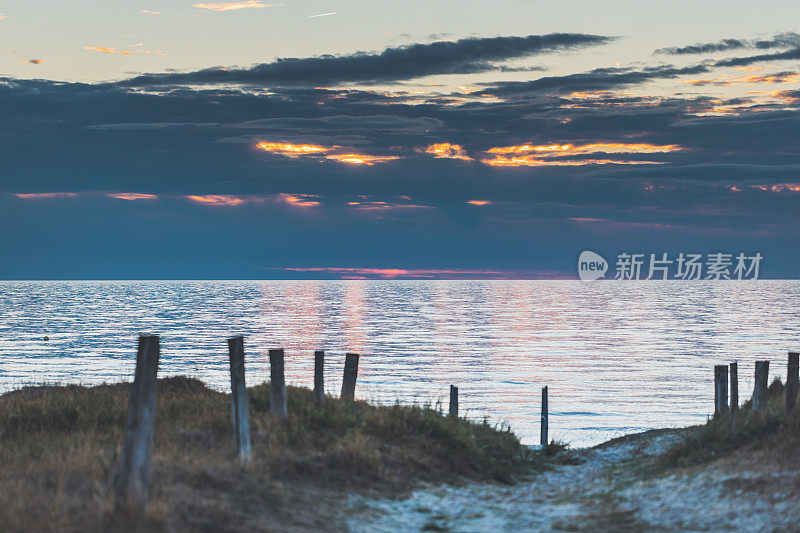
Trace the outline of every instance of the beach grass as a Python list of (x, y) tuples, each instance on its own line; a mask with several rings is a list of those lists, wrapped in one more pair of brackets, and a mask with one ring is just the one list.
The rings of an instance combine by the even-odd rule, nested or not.
[(230, 530), (340, 530), (339, 514), (344, 495), (399, 495), (422, 483), (456, 483), (468, 480), (509, 482), (547, 465), (548, 457), (529, 451), (508, 428), (448, 417), (430, 406), (381, 406), (329, 397), (323, 405), (316, 405), (309, 389), (288, 387), (288, 420), (282, 422), (271, 415), (268, 383), (248, 388), (254, 459), (245, 467), (235, 457), (229, 395), (209, 389), (199, 380), (184, 377), (160, 378), (151, 481), (151, 502), (143, 514), (114, 510), (113, 490), (122, 439), (130, 384), (28, 387), (0, 395), (0, 530), (74, 531), (97, 530)]
[(683, 437), (658, 459), (663, 467), (690, 466), (706, 463), (736, 453), (747, 453), (768, 450), (771, 462), (783, 461), (789, 464), (797, 464), (797, 451), (800, 447), (800, 406), (796, 406), (793, 411), (787, 412), (785, 406), (785, 385), (777, 378), (768, 388), (768, 400), (765, 408), (758, 412), (753, 411), (752, 400), (747, 400), (735, 414), (728, 413), (711, 419), (704, 425), (688, 428), (683, 432)]

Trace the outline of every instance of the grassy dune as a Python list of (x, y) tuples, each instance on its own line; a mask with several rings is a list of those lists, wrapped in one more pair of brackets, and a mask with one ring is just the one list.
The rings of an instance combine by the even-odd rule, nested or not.
[(785, 406), (785, 385), (778, 378), (768, 387), (768, 400), (766, 408), (760, 412), (754, 412), (752, 408), (752, 399), (745, 402), (734, 416), (726, 415), (713, 418), (705, 425), (689, 428), (684, 433), (684, 438), (659, 458), (662, 466), (671, 468), (683, 466), (699, 465), (730, 456), (734, 454), (760, 457), (764, 451), (768, 451), (770, 461), (796, 467), (798, 463), (797, 452), (800, 447), (800, 405), (796, 406), (792, 412), (787, 413)]
[(288, 387), (289, 420), (283, 424), (269, 414), (269, 384), (249, 388), (254, 461), (246, 467), (240, 466), (234, 455), (229, 395), (210, 390), (199, 380), (178, 377), (159, 380), (158, 407), (151, 484), (151, 503), (143, 517), (113, 512), (113, 487), (128, 400), (129, 385), (29, 387), (0, 396), (0, 530), (66, 531), (108, 529), (151, 530), (245, 530), (338, 529), (337, 510), (345, 494), (397, 494), (423, 482), (457, 482), (466, 479), (505, 482), (542, 465), (548, 459), (530, 453), (509, 430), (459, 419), (451, 419), (431, 408), (415, 406), (375, 406), (363, 402), (345, 403), (331, 397), (322, 408), (314, 404), (310, 389)]

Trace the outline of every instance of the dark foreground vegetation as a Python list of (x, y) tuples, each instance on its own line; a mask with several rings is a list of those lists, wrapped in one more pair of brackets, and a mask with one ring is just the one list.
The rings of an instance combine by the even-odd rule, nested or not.
[(129, 385), (27, 387), (0, 397), (0, 531), (148, 530), (233, 531), (315, 529), (327, 531), (341, 529), (341, 505), (348, 494), (399, 494), (423, 482), (457, 482), (467, 480), (508, 482), (546, 464), (548, 457), (532, 454), (509, 430), (445, 416), (435, 408), (416, 406), (375, 406), (362, 402), (348, 403), (329, 397), (323, 406), (315, 405), (310, 389), (288, 387), (289, 418), (285, 423), (271, 417), (268, 383), (249, 388), (253, 459), (249, 466), (240, 466), (234, 452), (229, 395), (210, 390), (199, 380), (177, 377), (159, 380), (158, 402), (151, 484), (151, 503), (143, 515), (114, 511), (113, 490), (128, 400)]
[(796, 470), (800, 462), (797, 455), (800, 448), (800, 406), (796, 406), (790, 413), (786, 410), (786, 387), (778, 378), (768, 387), (768, 402), (764, 410), (757, 412), (753, 410), (752, 399), (745, 402), (737, 412), (717, 416), (704, 425), (685, 429), (683, 433), (683, 438), (665, 452), (659, 459), (661, 466), (670, 468), (695, 466), (719, 459), (730, 458), (734, 455), (751, 458), (762, 457), (775, 465), (783, 464)]

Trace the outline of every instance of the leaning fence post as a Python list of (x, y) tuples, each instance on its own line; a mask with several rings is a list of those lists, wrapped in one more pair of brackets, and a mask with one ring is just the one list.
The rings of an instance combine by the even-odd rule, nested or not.
[(243, 336), (228, 338), (230, 367), (231, 389), (231, 397), (234, 433), (234, 440), (237, 453), (241, 462), (246, 463), (251, 459), (251, 442), (248, 415), (248, 409), (249, 405), (245, 379)]
[(800, 355), (796, 352), (789, 352), (788, 359), (786, 389), (786, 411), (791, 412), (794, 408), (796, 404), (798, 391), (798, 376), (800, 368)]
[(117, 505), (124, 503), (138, 507), (144, 507), (147, 502), (157, 396), (157, 374), (160, 354), (159, 337), (155, 335), (143, 336), (139, 337), (134, 380), (130, 392), (123, 447), (121, 453), (116, 489)]
[(342, 400), (350, 401), (354, 401), (354, 396), (357, 377), (359, 354), (347, 353), (346, 355), (341, 394), (340, 396)]
[(313, 392), (314, 398), (317, 403), (322, 403), (325, 401), (324, 382), (324, 351), (315, 351), (314, 354), (315, 359), (314, 362), (314, 388)]
[(728, 404), (728, 392), (727, 388), (728, 382), (728, 365), (715, 365), (714, 370), (715, 409), (714, 414), (715, 417), (725, 414), (727, 412)]
[(457, 418), (458, 416), (458, 387), (451, 385), (450, 386), (449, 414), (450, 417)]
[(548, 420), (549, 416), (548, 411), (548, 387), (546, 386), (542, 388), (541, 417), (541, 426), (540, 443), (543, 447), (548, 445)]
[(766, 408), (768, 400), (767, 395), (767, 388), (769, 365), (769, 361), (755, 361), (755, 383), (752, 403), (753, 411), (760, 411)]
[(729, 364), (730, 376), (730, 408), (733, 415), (738, 411), (738, 363), (739, 362), (735, 361)]
[(287, 419), (287, 405), (286, 388), (284, 374), (284, 349), (269, 349), (270, 369), (270, 402), (272, 414), (281, 419)]

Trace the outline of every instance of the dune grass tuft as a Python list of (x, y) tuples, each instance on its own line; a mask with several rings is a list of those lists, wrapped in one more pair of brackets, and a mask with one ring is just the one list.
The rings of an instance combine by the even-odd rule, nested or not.
[(178, 377), (160, 379), (151, 484), (151, 503), (143, 516), (114, 511), (113, 488), (127, 407), (129, 384), (30, 387), (0, 395), (0, 530), (74, 531), (103, 529), (152, 530), (247, 530), (338, 529), (337, 510), (346, 494), (398, 494), (423, 482), (457, 482), (465, 480), (508, 482), (546, 464), (547, 458), (530, 452), (510, 431), (483, 423), (449, 418), (437, 410), (422, 406), (377, 406), (362, 402), (347, 403), (329, 396), (323, 406), (315, 405), (310, 389), (288, 387), (288, 420), (283, 422), (271, 417), (268, 383), (248, 389), (254, 460), (247, 466), (239, 465), (234, 453), (229, 395), (211, 390), (196, 379)]

